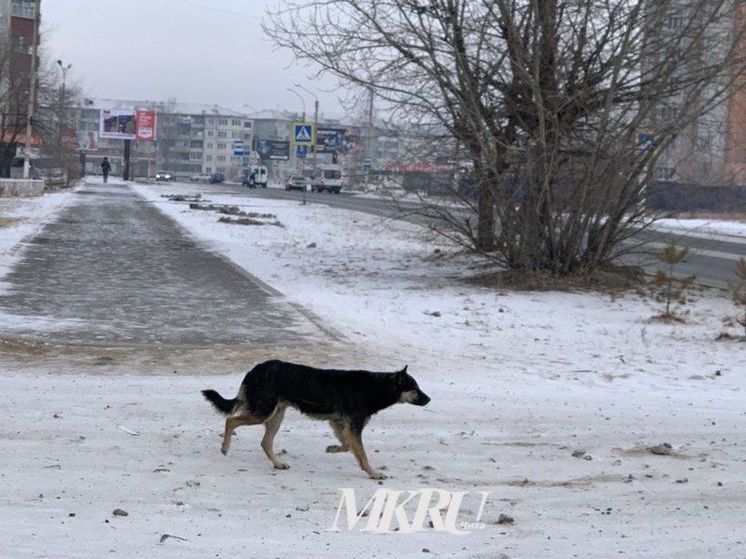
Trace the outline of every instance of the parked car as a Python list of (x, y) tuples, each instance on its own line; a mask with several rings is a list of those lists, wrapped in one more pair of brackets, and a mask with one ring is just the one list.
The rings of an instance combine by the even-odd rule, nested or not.
[(174, 181), (175, 179), (174, 175), (170, 171), (157, 171), (155, 175), (155, 182), (163, 182)]
[(305, 191), (307, 182), (305, 177), (301, 175), (292, 175), (288, 177), (285, 186), (286, 191), (294, 190)]
[(214, 184), (215, 183), (220, 183), (224, 182), (225, 179), (224, 174), (220, 173), (215, 173), (210, 176), (209, 182)]
[(212, 175), (208, 174), (198, 174), (192, 176), (191, 179), (192, 182), (200, 182), (209, 183)]

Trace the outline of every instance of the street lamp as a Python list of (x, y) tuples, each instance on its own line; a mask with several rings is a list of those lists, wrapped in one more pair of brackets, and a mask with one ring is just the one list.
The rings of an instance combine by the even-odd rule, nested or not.
[(303, 111), (301, 121), (305, 121), (306, 110), (305, 101), (303, 97), (293, 89), (289, 88), (286, 90), (292, 93), (299, 98), (301, 102), (303, 107)]

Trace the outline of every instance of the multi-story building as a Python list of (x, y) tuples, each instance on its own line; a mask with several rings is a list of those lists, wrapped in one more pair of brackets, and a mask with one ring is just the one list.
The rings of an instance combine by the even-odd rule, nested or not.
[[(715, 106), (681, 131), (671, 145), (661, 153), (653, 172), (654, 180), (705, 186), (723, 186), (746, 185), (746, 88), (743, 78), (733, 75), (711, 84), (697, 95), (703, 98), (716, 95), (715, 91), (725, 87), (734, 93), (731, 97)], [(702, 52), (692, 50), (686, 54), (695, 59), (688, 64), (697, 64), (696, 57), (716, 61), (729, 56), (729, 42), (735, 33), (746, 28), (746, 6), (742, 5), (734, 10), (735, 20), (725, 17), (709, 23), (698, 42)], [(662, 19), (662, 26), (656, 30), (664, 40), (679, 37), (683, 28), (691, 16), (692, 0), (682, 0), (676, 5), (672, 5), (671, 12)], [(661, 102), (654, 118), (654, 124), (665, 127), (666, 122), (675, 122), (681, 118), (683, 103), (692, 103), (686, 99), (691, 93), (685, 90)], [(670, 53), (653, 52), (646, 63), (655, 64)], [(742, 39), (737, 47), (746, 52), (746, 44)], [(737, 51), (731, 54), (738, 59), (746, 53)], [(735, 84), (728, 86), (725, 82), (735, 78)], [(741, 63), (732, 66), (736, 72)]]
[[(32, 81), (32, 66), (36, 68), (33, 80), (38, 80), (38, 63), (33, 65), (33, 44), (39, 42), (40, 36), (36, 21), (41, 5), (41, 0), (0, 0), (0, 64), (3, 68), (0, 72), (0, 109), (3, 113), (2, 126), (0, 133), (0, 171), (5, 175), (9, 174), (11, 161), (15, 159), (16, 149), (25, 144), (27, 115)], [(37, 136), (34, 145), (40, 144)]]

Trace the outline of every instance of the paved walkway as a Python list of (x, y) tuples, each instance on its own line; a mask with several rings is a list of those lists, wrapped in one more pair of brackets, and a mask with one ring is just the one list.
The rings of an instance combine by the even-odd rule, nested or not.
[(124, 185), (89, 184), (71, 195), (77, 198), (28, 243), (21, 259), (4, 280), (5, 288), (0, 294), (0, 337), (63, 344), (126, 346), (174, 345), (196, 347), (217, 345), (295, 344), (320, 335), (319, 329), (304, 315), (225, 260), (196, 243), (172, 221)]

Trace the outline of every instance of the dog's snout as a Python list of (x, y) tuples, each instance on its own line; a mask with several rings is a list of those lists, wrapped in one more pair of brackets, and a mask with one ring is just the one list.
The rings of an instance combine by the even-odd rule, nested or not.
[(428, 404), (430, 402), (431, 398), (423, 392), (421, 390), (418, 395), (417, 405), (424, 406)]

